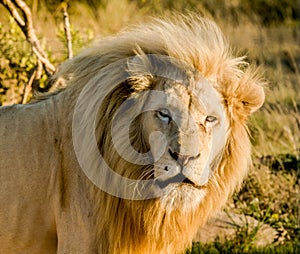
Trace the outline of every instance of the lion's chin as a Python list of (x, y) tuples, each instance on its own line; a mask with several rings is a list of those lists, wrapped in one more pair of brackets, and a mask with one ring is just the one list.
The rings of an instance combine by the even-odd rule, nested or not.
[(206, 189), (204, 186), (200, 187), (196, 187), (195, 185), (188, 183), (172, 183), (167, 186), (161, 190), (162, 194), (160, 197), (160, 201), (163, 208), (167, 211), (173, 211), (179, 209), (184, 212), (188, 212), (197, 209), (206, 194)]

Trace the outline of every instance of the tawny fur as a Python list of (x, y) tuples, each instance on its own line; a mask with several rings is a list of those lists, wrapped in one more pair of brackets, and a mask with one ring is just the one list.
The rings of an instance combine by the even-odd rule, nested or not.
[[(33, 104), (0, 108), (0, 178), (0, 253), (15, 253), (19, 251), (23, 253), (132, 253), (137, 254), (152, 253), (181, 253), (190, 246), (197, 229), (206, 222), (208, 216), (222, 208), (230, 195), (240, 186), (249, 169), (251, 148), (246, 123), (247, 117), (261, 106), (264, 100), (263, 84), (255, 68), (248, 65), (241, 57), (234, 57), (218, 26), (205, 18), (177, 16), (168, 20), (156, 20), (135, 27), (103, 40), (62, 65), (57, 76), (66, 79), (66, 88), (46, 96)], [(100, 190), (90, 182), (80, 168), (73, 150), (72, 137), (72, 118), (75, 105), (82, 89), (90, 82), (95, 82), (95, 87), (101, 81), (92, 79), (99, 74), (102, 78), (98, 93), (103, 95), (107, 88), (120, 74), (120, 69), (127, 70), (126, 59), (137, 54), (155, 54), (168, 56), (180, 60), (189, 68), (200, 72), (220, 95), (228, 123), (226, 144), (219, 164), (207, 186), (207, 193), (197, 208), (188, 210), (178, 208), (168, 211), (163, 209), (158, 199), (137, 201), (121, 199), (110, 195)], [(125, 176), (134, 178), (134, 172), (139, 171), (139, 166), (126, 163), (113, 151), (109, 131), (113, 113), (123, 101), (137, 91), (149, 89), (148, 77), (132, 77), (136, 87), (118, 86), (97, 112), (96, 131), (100, 149), (105, 158), (114, 169)], [(97, 154), (89, 154), (90, 150), (86, 146), (86, 151), (92, 162)], [(87, 94), (86, 100), (94, 100), (96, 94)], [(119, 61), (114, 68), (104, 68)], [(146, 141), (137, 139), (141, 146)], [(87, 116), (83, 116), (82, 125)], [(140, 129), (137, 122), (136, 130)]]

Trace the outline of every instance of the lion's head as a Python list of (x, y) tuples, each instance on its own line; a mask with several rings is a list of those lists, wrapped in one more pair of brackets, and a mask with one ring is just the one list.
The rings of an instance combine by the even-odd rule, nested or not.
[(248, 116), (260, 107), (265, 99), (261, 81), (254, 68), (250, 67), (240, 58), (234, 57), (217, 26), (212, 22), (205, 19), (192, 17), (176, 17), (176, 20), (168, 21), (157, 20), (104, 40), (97, 46), (89, 49), (62, 66), (58, 76), (64, 76), (70, 84), (64, 91), (75, 103), (75, 116), (73, 120), (73, 136), (79, 136), (75, 148), (78, 144), (77, 158), (86, 175), (102, 190), (95, 190), (96, 204), (100, 213), (98, 227), (99, 239), (106, 239), (109, 243), (101, 242), (106, 253), (173, 253), (183, 250), (191, 241), (199, 226), (204, 223), (209, 215), (224, 205), (227, 199), (241, 183), (246, 174), (250, 159), (250, 145), (246, 123)]
[[(138, 75), (135, 70), (136, 66), (130, 68), (130, 76), (126, 81), (126, 85), (132, 91), (119, 107), (112, 122), (112, 142), (113, 148), (117, 153), (114, 158), (121, 156), (120, 162), (125, 166), (128, 161), (135, 164), (140, 164), (139, 168), (133, 167), (127, 167), (126, 176), (142, 180), (151, 180), (147, 186), (149, 194), (159, 198), (163, 207), (171, 211), (179, 208), (188, 210), (197, 207), (206, 193), (206, 187), (219, 162), (226, 143), (228, 122), (221, 101), (221, 97), (207, 80), (195, 70), (186, 74), (182, 72), (188, 68), (183, 66), (174, 67), (171, 59), (162, 61), (166, 67), (160, 67), (159, 73), (154, 70), (157, 65), (162, 66), (159, 56), (149, 56), (145, 55), (141, 57), (147, 65), (140, 61)], [(177, 73), (176, 78), (172, 76), (172, 71)], [(136, 160), (140, 155), (140, 161)]]
[[(153, 168), (148, 174), (155, 179), (155, 183), (163, 192), (160, 198), (163, 206), (170, 209), (196, 207), (201, 201), (205, 194), (205, 187), (214, 171), (216, 165), (212, 165), (219, 159), (225, 145), (226, 135), (226, 121), (220, 98), (209, 84), (202, 79), (196, 81), (197, 91), (194, 91), (187, 86), (173, 82), (162, 82), (155, 88), (167, 95), (159, 100), (153, 96), (146, 103), (153, 104), (156, 110), (146, 112), (142, 119), (144, 140), (150, 140), (151, 153), (156, 159), (153, 164)], [(163, 134), (162, 138), (154, 138), (157, 131)], [(154, 137), (150, 136), (154, 133)]]

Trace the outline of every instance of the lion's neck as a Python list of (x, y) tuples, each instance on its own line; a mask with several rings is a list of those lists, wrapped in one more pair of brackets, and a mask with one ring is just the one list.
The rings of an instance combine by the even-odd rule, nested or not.
[[(99, 216), (97, 224), (98, 235), (99, 245), (100, 253), (132, 253), (136, 254), (153, 253), (182, 253), (191, 243), (193, 237), (199, 226), (195, 221), (199, 221), (198, 212), (184, 212), (177, 210), (167, 213), (161, 206), (159, 200), (135, 201), (122, 200), (101, 192), (101, 197), (99, 197), (103, 202), (97, 206)], [(107, 239), (104, 247), (102, 239)]]

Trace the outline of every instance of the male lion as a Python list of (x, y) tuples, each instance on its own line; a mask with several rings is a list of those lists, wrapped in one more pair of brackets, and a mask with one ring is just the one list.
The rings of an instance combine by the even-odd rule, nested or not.
[(263, 83), (254, 68), (248, 66), (241, 57), (233, 56), (218, 27), (206, 18), (177, 16), (168, 20), (154, 20), (103, 40), (62, 65), (56, 77), (66, 79), (66, 87), (49, 94), (30, 104), (8, 106), (0, 109), (0, 253), (141, 253), (181, 253), (189, 247), (197, 230), (213, 212), (221, 208), (246, 175), (250, 159), (250, 145), (246, 123), (248, 116), (260, 107), (264, 100)]

